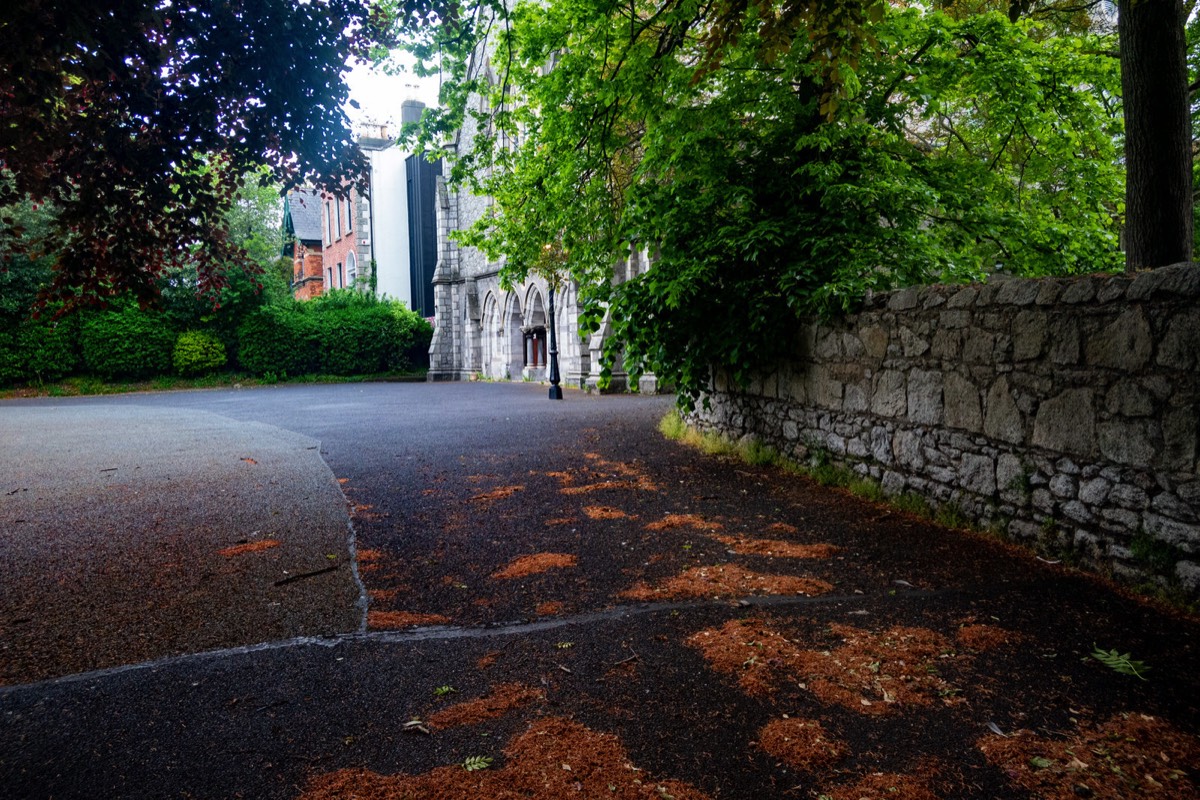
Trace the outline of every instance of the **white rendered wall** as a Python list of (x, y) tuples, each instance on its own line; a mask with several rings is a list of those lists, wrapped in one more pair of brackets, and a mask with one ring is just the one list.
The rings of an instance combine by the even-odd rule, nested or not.
[(402, 301), (412, 308), (412, 297), (405, 160), (409, 154), (395, 147), (367, 152), (372, 165), (370, 190), (373, 212), (373, 240), (377, 274), (377, 294)]

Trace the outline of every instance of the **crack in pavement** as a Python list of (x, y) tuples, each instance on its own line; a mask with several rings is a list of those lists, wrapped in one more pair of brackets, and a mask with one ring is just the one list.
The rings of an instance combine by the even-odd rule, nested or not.
[(721, 609), (737, 612), (756, 607), (788, 607), (845, 603), (863, 604), (876, 601), (923, 600), (959, 592), (955, 589), (911, 590), (876, 596), (861, 595), (783, 596), (752, 596), (735, 600), (731, 599), (644, 603), (624, 605), (568, 616), (532, 621), (525, 620), (466, 627), (441, 625), (418, 627), (400, 631), (367, 631), (329, 636), (306, 636), (223, 649), (170, 656), (148, 661), (57, 677), (32, 683), (0, 686), (0, 698), (51, 687), (101, 680), (134, 672), (151, 671), (196, 662), (212, 661), (263, 652), (306, 647), (332, 647), (361, 642), (389, 644), (515, 636), (575, 626), (630, 619), (660, 613)]

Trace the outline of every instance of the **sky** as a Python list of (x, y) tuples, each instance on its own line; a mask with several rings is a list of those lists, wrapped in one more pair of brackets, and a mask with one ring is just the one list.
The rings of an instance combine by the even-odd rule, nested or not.
[(432, 107), (437, 105), (438, 83), (437, 78), (419, 78), (410, 71), (397, 75), (389, 75), (374, 67), (359, 65), (354, 67), (347, 77), (351, 98), (361, 104), (359, 110), (348, 106), (347, 113), (353, 123), (386, 123), (393, 131), (399, 128), (400, 105), (403, 100), (410, 99), (419, 100)]

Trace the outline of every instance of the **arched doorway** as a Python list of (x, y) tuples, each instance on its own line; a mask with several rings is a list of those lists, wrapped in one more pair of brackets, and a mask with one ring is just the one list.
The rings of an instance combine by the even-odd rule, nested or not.
[(545, 380), (548, 374), (547, 317), (541, 293), (537, 287), (531, 287), (528, 291), (526, 299), (526, 307), (525, 324), (522, 328), (524, 357), (522, 376), (527, 380)]

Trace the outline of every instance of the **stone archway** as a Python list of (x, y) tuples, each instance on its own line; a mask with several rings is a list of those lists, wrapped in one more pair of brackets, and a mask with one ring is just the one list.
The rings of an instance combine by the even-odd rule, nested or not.
[(514, 293), (510, 293), (507, 298), (502, 322), (507, 354), (504, 376), (512, 379), (519, 378), (523, 373), (525, 359), (524, 348), (524, 338), (522, 312), (519, 297)]
[(500, 305), (495, 295), (489, 292), (484, 302), (481, 326), (481, 370), (484, 377), (498, 379), (506, 377), (506, 357), (504, 343), (504, 328)]

